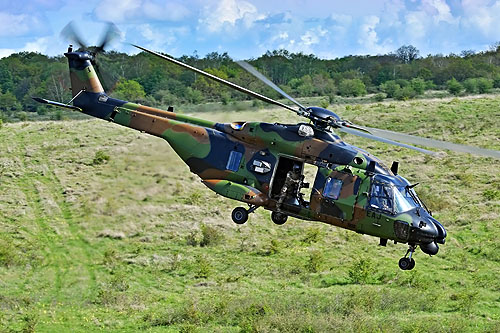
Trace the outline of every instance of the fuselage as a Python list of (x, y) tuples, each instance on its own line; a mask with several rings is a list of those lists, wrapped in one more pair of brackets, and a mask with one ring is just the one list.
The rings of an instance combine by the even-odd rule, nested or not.
[(74, 99), (73, 104), (86, 114), (157, 136), (166, 140), (179, 156), (207, 187), (223, 196), (273, 211), (277, 210), (277, 198), (286, 174), (294, 164), (315, 166), (316, 170), (310, 197), (286, 202), (278, 209), (288, 215), (303, 219), (318, 221), (378, 237), (422, 246), (423, 251), (430, 254), (437, 253), (437, 243), (443, 243), (447, 232), (430, 214), (405, 179), (395, 174), (378, 159), (365, 151), (342, 141), (338, 136), (326, 129), (318, 129), (306, 124), (286, 124), (253, 122), (218, 123), (111, 98), (104, 93), (90, 62), (83, 52), (68, 52)]

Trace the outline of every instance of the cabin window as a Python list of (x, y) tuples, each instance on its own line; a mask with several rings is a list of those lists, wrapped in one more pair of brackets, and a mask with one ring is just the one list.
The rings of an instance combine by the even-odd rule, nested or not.
[(324, 188), (323, 195), (328, 198), (335, 200), (339, 198), (341, 190), (343, 184), (342, 180), (337, 179), (333, 178), (328, 178)]
[(236, 172), (239, 170), (239, 165), (240, 165), (243, 154), (240, 152), (235, 151), (231, 151), (227, 162), (226, 169), (229, 170)]
[(377, 183), (373, 183), (371, 188), (370, 199), (370, 207), (376, 209), (390, 212), (393, 213), (393, 188), (387, 184)]

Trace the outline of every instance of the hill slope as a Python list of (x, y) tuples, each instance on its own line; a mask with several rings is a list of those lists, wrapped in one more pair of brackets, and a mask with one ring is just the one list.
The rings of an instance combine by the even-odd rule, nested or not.
[[(317, 223), (291, 219), (283, 226), (273, 225), (267, 211), (259, 210), (241, 227), (230, 220), (230, 211), (237, 203), (216, 195), (201, 184), (164, 141), (112, 124), (96, 120), (81, 121), (20, 123), (4, 125), (0, 130), (0, 324), (6, 331), (34, 330), (41, 331), (180, 331), (267, 332), (376, 331), (393, 332), (496, 331), (500, 320), (500, 170), (498, 160), (451, 153), (444, 157), (436, 159), (403, 149), (350, 137), (345, 140), (372, 151), (388, 164), (393, 160), (400, 160), (400, 173), (413, 182), (419, 182), (418, 191), (448, 230), (449, 236), (438, 255), (431, 258), (418, 251), (416, 269), (408, 272), (398, 270), (397, 262), (407, 249), (402, 243), (379, 248), (377, 239)], [(500, 150), (500, 97), (471, 100), (427, 101), (334, 107), (334, 111), (357, 123)], [(257, 112), (247, 111), (197, 115), (220, 121), (238, 120), (297, 121), (289, 112), (274, 109)]]

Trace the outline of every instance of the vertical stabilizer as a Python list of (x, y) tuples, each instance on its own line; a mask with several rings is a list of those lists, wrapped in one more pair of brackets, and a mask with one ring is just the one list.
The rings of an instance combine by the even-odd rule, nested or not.
[(72, 94), (74, 98), (80, 91), (83, 91), (97, 93), (104, 93), (104, 90), (101, 84), (94, 68), (91, 63), (92, 55), (88, 52), (73, 52), (71, 46), (65, 56), (68, 58), (69, 64)]

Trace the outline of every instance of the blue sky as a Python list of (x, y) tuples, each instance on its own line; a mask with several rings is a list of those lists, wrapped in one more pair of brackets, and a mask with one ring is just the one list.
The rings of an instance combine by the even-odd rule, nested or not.
[(486, 50), (494, 43), (500, 41), (500, 0), (332, 0), (328, 1), (300, 0), (184, 0), (87, 0), (30, 0), (22, 1), (0, 0), (0, 58), (19, 51), (36, 51), (50, 55), (58, 55), (63, 53), (68, 43), (59, 37), (60, 30), (72, 19), (75, 24), (89, 44), (96, 44), (106, 21), (113, 21), (121, 31), (121, 38), (111, 45), (111, 49), (131, 53), (137, 53), (128, 43), (134, 43), (177, 56), (196, 53), (201, 56), (211, 51), (226, 52), (235, 59), (246, 59), (259, 56), (267, 50), (283, 48), (296, 52), (312, 53), (321, 58), (334, 58), (348, 55), (383, 54), (395, 50), (403, 44), (411, 44), (417, 47), (422, 55), (453, 52), (458, 53), (463, 50)]

